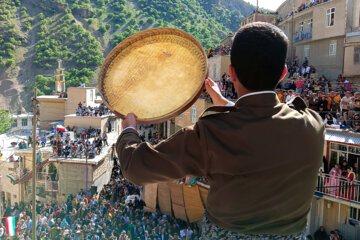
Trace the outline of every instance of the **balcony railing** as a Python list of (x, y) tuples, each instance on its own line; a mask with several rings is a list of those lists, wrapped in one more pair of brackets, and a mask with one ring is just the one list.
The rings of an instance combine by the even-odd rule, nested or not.
[(355, 180), (351, 181), (345, 178), (341, 177), (332, 176), (328, 174), (322, 173), (318, 175), (317, 183), (315, 191), (315, 195), (321, 194), (335, 198), (340, 199), (347, 201), (356, 203), (360, 203), (360, 182)]
[(295, 35), (294, 41), (296, 42), (301, 41), (303, 40), (312, 38), (312, 28), (309, 29), (305, 31), (297, 32)]

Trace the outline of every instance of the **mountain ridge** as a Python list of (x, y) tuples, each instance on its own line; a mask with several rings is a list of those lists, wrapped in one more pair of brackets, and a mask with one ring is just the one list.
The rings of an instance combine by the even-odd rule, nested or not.
[(137, 32), (154, 27), (175, 27), (190, 33), (200, 41), (205, 48), (215, 45), (230, 32), (237, 30), (243, 17), (248, 15), (254, 10), (254, 6), (240, 0), (98, 0), (4, 0), (0, 4), (0, 109), (6, 109), (13, 113), (30, 110), (31, 102), (32, 88), (37, 85), (40, 94), (51, 94), (54, 87), (54, 75), (58, 59), (62, 59), (65, 67), (67, 86), (78, 86), (81, 81), (92, 86), (96, 85), (97, 75), (104, 59), (111, 50), (121, 41)]

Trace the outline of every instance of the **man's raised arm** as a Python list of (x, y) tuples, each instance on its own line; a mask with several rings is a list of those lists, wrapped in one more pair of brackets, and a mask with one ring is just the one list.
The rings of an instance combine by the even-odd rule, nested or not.
[(205, 176), (207, 172), (207, 148), (205, 140), (204, 132), (200, 124), (196, 124), (194, 128), (182, 129), (168, 139), (163, 141), (157, 145), (153, 146), (148, 143), (141, 143), (140, 137), (134, 126), (127, 126), (129, 119), (133, 122), (134, 116), (128, 116), (124, 120), (123, 129), (127, 129), (122, 132), (117, 141), (116, 148), (120, 162), (122, 171), (125, 177), (137, 185), (141, 185), (149, 183), (162, 182), (183, 178), (187, 175), (200, 176)]

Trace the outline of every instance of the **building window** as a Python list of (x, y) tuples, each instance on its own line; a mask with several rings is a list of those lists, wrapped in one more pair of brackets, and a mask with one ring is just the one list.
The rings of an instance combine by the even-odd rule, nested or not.
[(304, 28), (304, 22), (300, 22), (299, 25), (298, 30), (299, 32), (303, 32)]
[(90, 101), (94, 101), (94, 91), (92, 90), (90, 90)]
[(22, 125), (23, 127), (28, 126), (28, 120), (26, 119), (22, 119)]
[(349, 218), (352, 219), (359, 221), (360, 219), (360, 209), (355, 208), (351, 207), (350, 208), (350, 213)]
[(329, 55), (331, 56), (335, 56), (336, 54), (336, 50), (337, 42), (335, 41), (331, 41), (330, 45), (329, 46)]
[(354, 50), (354, 64), (360, 64), (360, 47), (355, 47)]
[(197, 117), (197, 110), (196, 106), (192, 106), (192, 110), (191, 119), (192, 123), (196, 123)]
[(308, 26), (311, 31), (313, 24), (313, 19), (310, 19), (308, 23)]
[(335, 13), (335, 8), (330, 8), (332, 9), (328, 9), (326, 15), (326, 25), (329, 27), (334, 25)]
[(305, 45), (304, 48), (304, 57), (305, 57), (309, 58), (310, 56), (310, 46), (309, 45)]
[(18, 119), (14, 119), (12, 127), (15, 128), (17, 128), (18, 127), (17, 120)]

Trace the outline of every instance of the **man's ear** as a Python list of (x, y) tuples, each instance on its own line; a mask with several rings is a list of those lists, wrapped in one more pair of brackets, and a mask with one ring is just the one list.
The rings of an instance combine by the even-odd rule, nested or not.
[(283, 72), (279, 80), (279, 82), (283, 80), (288, 72), (287, 64), (286, 66), (285, 64)]
[(234, 82), (238, 81), (237, 75), (236, 74), (235, 69), (231, 63), (229, 66), (229, 71), (231, 82), (236, 83)]

